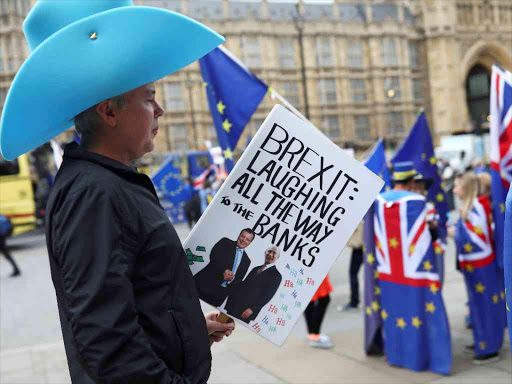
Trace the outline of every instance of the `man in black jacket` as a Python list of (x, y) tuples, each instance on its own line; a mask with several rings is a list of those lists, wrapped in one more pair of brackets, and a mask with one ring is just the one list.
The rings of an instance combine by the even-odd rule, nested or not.
[(80, 147), (75, 143), (67, 145), (46, 209), (46, 234), (52, 279), (55, 287), (65, 348), (72, 382), (76, 384), (171, 384), (207, 382), (211, 368), (210, 340), (219, 341), (234, 330), (234, 323), (222, 324), (216, 321), (218, 313), (203, 316), (193, 277), (178, 236), (160, 204), (151, 180), (132, 166), (134, 160), (153, 150), (153, 141), (158, 132), (158, 119), (165, 113), (155, 98), (155, 81), (195, 61), (224, 41), (218, 34), (184, 16), (158, 8), (133, 6), (130, 0), (106, 1), (47, 1), (37, 1), (24, 22), (24, 32), (32, 53), (17, 74), (4, 107), (0, 129), (0, 150), (5, 158), (11, 159), (34, 148), (69, 128), (73, 121), (81, 139)]
[(282, 276), (274, 264), (280, 258), (280, 252), (277, 247), (271, 246), (265, 251), (264, 255), (265, 259), (264, 264), (253, 268), (248, 275), (235, 291), (231, 293), (226, 304), (226, 311), (231, 315), (247, 323), (256, 318), (263, 307), (270, 301), (277, 291), (282, 280)]
[(209, 264), (194, 276), (199, 293), (200, 298), (210, 304), (218, 307), (222, 304), (230, 292), (236, 289), (244, 277), (250, 265), (250, 260), (245, 250), (251, 243), (255, 236), (254, 230), (247, 228), (241, 231), (236, 242), (227, 238), (223, 238), (215, 244), (211, 251)]

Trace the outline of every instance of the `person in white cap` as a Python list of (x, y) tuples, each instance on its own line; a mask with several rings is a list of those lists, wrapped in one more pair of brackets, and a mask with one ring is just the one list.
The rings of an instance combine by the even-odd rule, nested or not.
[(132, 161), (153, 150), (153, 141), (158, 132), (158, 119), (164, 112), (155, 99), (155, 81), (195, 61), (223, 42), (222, 37), (200, 24), (179, 14), (156, 8), (133, 6), (130, 0), (80, 1), (44, 0), (35, 4), (24, 23), (24, 32), (32, 52), (17, 74), (7, 96), (0, 127), (0, 150), (5, 158), (12, 159), (42, 144), (74, 124), (81, 137), (81, 144), (72, 143), (67, 146), (47, 207), (46, 228), (47, 244), (67, 357), (72, 382), (80, 384), (103, 383), (138, 384), (207, 383), (211, 368), (210, 337), (218, 342), (233, 331), (235, 323), (222, 324), (216, 320), (218, 314), (203, 315), (193, 277), (180, 241), (160, 204), (151, 181), (131, 165)]

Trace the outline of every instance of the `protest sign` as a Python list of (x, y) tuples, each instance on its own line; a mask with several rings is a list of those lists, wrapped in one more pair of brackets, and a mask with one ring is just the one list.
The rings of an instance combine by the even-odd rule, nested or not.
[(299, 118), (280, 105), (276, 105), (268, 116), (203, 215), (186, 240), (184, 246), (200, 297), (253, 331), (277, 345), (282, 345), (341, 251), (381, 189), (384, 182), (362, 164), (346, 154), (317, 129)]

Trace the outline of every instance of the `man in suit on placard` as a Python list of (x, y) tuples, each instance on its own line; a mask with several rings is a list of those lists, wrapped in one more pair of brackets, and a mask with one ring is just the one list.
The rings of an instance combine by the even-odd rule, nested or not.
[(236, 241), (231, 240), (227, 238), (223, 238), (214, 245), (210, 254), (210, 260), (208, 265), (194, 276), (200, 298), (210, 304), (216, 306), (220, 306), (224, 301), (230, 292), (239, 284), (240, 284), (250, 265), (250, 260), (245, 250), (251, 243), (255, 236), (254, 230), (247, 228), (241, 231)]
[(226, 311), (231, 315), (247, 323), (256, 318), (261, 310), (272, 298), (276, 292), (282, 280), (282, 276), (274, 264), (278, 259), (280, 255), (279, 249), (274, 246), (270, 246), (264, 253), (265, 260), (264, 264), (253, 268), (249, 274), (237, 288), (238, 289), (232, 291), (228, 298), (226, 305)]

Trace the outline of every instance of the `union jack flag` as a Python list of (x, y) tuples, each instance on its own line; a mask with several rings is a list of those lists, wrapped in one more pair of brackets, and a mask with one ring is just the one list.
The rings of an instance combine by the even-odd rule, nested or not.
[(470, 211), (466, 220), (459, 220), (456, 227), (457, 237), (458, 258), (462, 269), (472, 272), (476, 268), (482, 267), (491, 264), (495, 258), (492, 240), (491, 217), (491, 207), (488, 199), (483, 196), (474, 200), (472, 209)]
[(499, 267), (503, 269), (503, 240), (505, 212), (505, 203), (506, 195), (512, 180), (512, 73), (502, 69), (497, 66), (493, 66), (492, 70), (490, 104), (490, 112), (491, 116), (490, 127), (490, 138), (491, 150), (490, 154), (492, 185), (491, 183), (492, 207), (495, 228), (495, 240), (496, 257)]
[(428, 228), (426, 204), (424, 196), (412, 193), (395, 201), (387, 201), (383, 195), (378, 195), (374, 220), (376, 247), (376, 255), (378, 262), (379, 279), (396, 283), (420, 287), (432, 287), (437, 290), (440, 286), (440, 278), (435, 266), (435, 258), (431, 235)]

